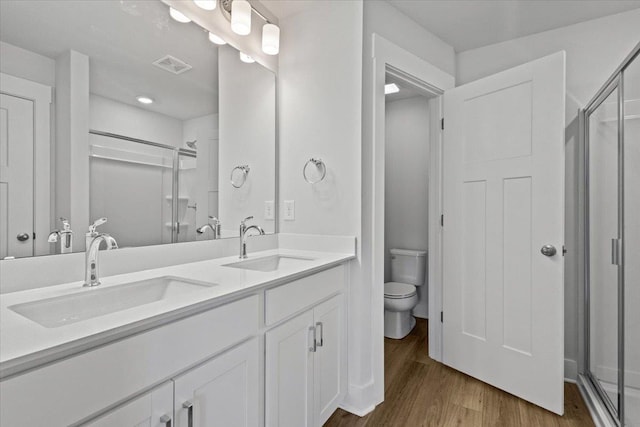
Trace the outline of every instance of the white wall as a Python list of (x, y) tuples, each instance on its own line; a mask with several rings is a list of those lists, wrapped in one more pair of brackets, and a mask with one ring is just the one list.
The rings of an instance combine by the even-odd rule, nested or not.
[[(237, 235), (240, 221), (249, 216), (254, 216), (253, 224), (257, 224), (269, 233), (275, 231), (275, 220), (264, 218), (264, 205), (266, 201), (274, 201), (276, 172), (275, 163), (276, 114), (275, 109), (276, 80), (275, 75), (256, 63), (248, 64), (241, 61), (236, 50), (228, 46), (220, 46), (219, 51), (219, 103), (222, 107), (219, 113), (219, 218), (222, 222), (223, 236)], [(248, 165), (250, 169), (245, 182), (240, 188), (235, 188), (230, 182), (231, 171), (237, 166)]]
[(0, 42), (0, 72), (19, 77), (53, 87), (55, 86), (55, 61), (52, 59), (1, 41)]
[[(417, 96), (386, 103), (385, 152), (385, 281), (391, 281), (391, 259), (389, 249), (394, 248), (421, 250), (428, 250), (428, 207), (429, 145), (429, 111), (428, 98), (421, 96)], [(428, 318), (428, 297), (427, 286), (418, 287), (419, 302), (413, 311), (414, 315), (423, 318)]]
[(575, 362), (578, 358), (578, 304), (582, 303), (578, 298), (578, 261), (577, 257), (578, 233), (578, 209), (577, 205), (578, 183), (578, 128), (577, 111), (586, 104), (638, 42), (638, 29), (640, 25), (640, 9), (610, 16), (493, 45), (464, 52), (457, 54), (457, 84), (463, 84), (534, 59), (562, 50), (566, 50), (567, 64), (567, 95), (565, 143), (566, 149), (565, 207), (566, 211), (565, 242), (568, 252), (565, 257), (565, 358), (570, 360), (566, 366), (565, 375), (570, 378), (575, 378), (577, 368)]

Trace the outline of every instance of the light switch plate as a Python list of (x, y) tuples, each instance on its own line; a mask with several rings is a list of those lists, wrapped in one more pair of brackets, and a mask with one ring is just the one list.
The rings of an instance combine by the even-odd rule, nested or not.
[(295, 220), (295, 201), (293, 200), (285, 200), (284, 203), (284, 220), (292, 221)]
[(265, 201), (264, 204), (264, 219), (267, 220), (274, 220), (274, 201)]

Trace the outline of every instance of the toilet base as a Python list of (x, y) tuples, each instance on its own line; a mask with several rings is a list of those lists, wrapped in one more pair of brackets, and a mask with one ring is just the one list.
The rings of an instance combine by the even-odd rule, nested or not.
[(386, 338), (401, 339), (407, 336), (412, 331), (416, 324), (416, 319), (412, 316), (411, 311), (394, 312), (385, 310), (384, 313), (384, 335)]

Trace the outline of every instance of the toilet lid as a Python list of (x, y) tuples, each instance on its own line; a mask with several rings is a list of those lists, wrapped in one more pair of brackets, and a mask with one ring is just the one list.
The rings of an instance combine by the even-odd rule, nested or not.
[(415, 286), (403, 283), (395, 282), (388, 282), (384, 284), (384, 296), (390, 298), (406, 298), (415, 295), (417, 291)]

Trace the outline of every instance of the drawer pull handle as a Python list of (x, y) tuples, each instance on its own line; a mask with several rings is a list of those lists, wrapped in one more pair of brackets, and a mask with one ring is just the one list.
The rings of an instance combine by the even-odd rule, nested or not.
[(320, 328), (319, 329), (319, 341), (317, 345), (318, 347), (322, 347), (323, 345), (323, 323), (321, 322), (317, 322), (316, 325), (316, 329)]
[(310, 345), (309, 350), (311, 352), (316, 352), (317, 350), (316, 332), (316, 328), (314, 326), (310, 326), (309, 329), (310, 334), (311, 332), (312, 338), (312, 345)]
[(164, 415), (160, 417), (160, 422), (163, 423), (164, 423), (165, 427), (172, 427), (172, 421), (171, 417), (167, 415)]
[(187, 409), (188, 416), (187, 427), (193, 427), (193, 407), (194, 405), (192, 401), (187, 401), (182, 404), (183, 408)]

